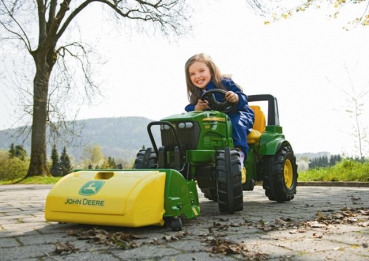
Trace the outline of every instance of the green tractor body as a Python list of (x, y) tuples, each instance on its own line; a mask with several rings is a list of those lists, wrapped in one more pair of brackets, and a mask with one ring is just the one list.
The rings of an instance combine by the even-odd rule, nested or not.
[[(136, 169), (160, 168), (165, 169), (174, 169), (180, 172), (186, 180), (195, 180), (197, 185), (208, 199), (218, 202), (220, 212), (234, 213), (243, 209), (243, 196), (242, 191), (253, 190), (255, 182), (262, 182), (267, 197), (271, 200), (279, 202), (291, 201), (296, 193), (297, 177), (297, 170), (296, 159), (290, 143), (286, 140), (279, 122), (277, 98), (266, 93), (265, 95), (248, 95), (250, 107), (255, 111), (255, 123), (252, 131), (247, 137), (249, 149), (245, 163), (246, 172), (242, 170), (238, 149), (234, 148), (232, 136), (232, 124), (227, 114), (217, 111), (196, 111), (170, 116), (148, 124), (148, 131), (153, 147), (138, 152), (135, 164)], [(155, 126), (160, 126), (161, 144), (159, 147), (155, 140), (152, 130)], [(250, 105), (259, 102), (268, 106), (265, 114), (258, 105)]]

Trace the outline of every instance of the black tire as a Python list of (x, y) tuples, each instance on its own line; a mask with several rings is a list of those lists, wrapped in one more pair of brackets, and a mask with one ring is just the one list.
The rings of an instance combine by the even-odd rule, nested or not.
[(218, 201), (217, 196), (218, 198), (217, 193), (217, 189), (201, 189), (201, 190), (203, 193), (205, 198), (206, 198), (215, 202), (217, 202)]
[(297, 180), (298, 176), (297, 169), (296, 158), (293, 152), (292, 147), (288, 144), (282, 144), (281, 146), (275, 155), (264, 159), (264, 164), (268, 164), (269, 166), (264, 168), (263, 175), (263, 187), (265, 190), (265, 195), (271, 200), (276, 201), (281, 203), (287, 201), (291, 201), (296, 193)]
[(156, 153), (150, 148), (149, 148), (145, 150), (141, 150), (137, 153), (133, 169), (156, 169), (158, 165)]
[(253, 191), (255, 186), (255, 181), (252, 179), (247, 179), (245, 183), (243, 185), (243, 190), (246, 191)]
[(180, 217), (174, 217), (171, 221), (171, 225), (172, 231), (181, 231), (182, 229), (182, 221)]
[(224, 150), (218, 150), (216, 153), (216, 169), (218, 200), (218, 206), (220, 212), (226, 212), (231, 214), (237, 211), (243, 211), (243, 192), (242, 187), (241, 166), (240, 157), (239, 153), (237, 149), (230, 150), (227, 146)]

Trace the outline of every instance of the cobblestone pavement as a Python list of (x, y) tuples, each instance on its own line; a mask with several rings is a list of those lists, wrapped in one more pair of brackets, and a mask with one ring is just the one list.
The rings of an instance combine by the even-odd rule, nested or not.
[(369, 187), (343, 187), (299, 186), (295, 199), (285, 203), (275, 203), (267, 199), (261, 186), (256, 186), (254, 191), (244, 191), (244, 211), (231, 215), (218, 213), (217, 203), (207, 200), (200, 194), (201, 215), (195, 220), (183, 220), (183, 230), (176, 233), (165, 227), (149, 227), (133, 228), (88, 226), (73, 224), (62, 224), (54, 222), (46, 222), (44, 218), (44, 203), (52, 185), (2, 185), (0, 189), (0, 260), (156, 260), (161, 261), (236, 260), (369, 260)]

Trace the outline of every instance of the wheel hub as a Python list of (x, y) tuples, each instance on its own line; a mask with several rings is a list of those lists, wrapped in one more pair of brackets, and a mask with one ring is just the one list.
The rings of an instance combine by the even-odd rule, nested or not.
[(285, 184), (287, 188), (291, 188), (293, 181), (293, 169), (291, 161), (288, 158), (285, 162), (284, 167), (284, 178)]

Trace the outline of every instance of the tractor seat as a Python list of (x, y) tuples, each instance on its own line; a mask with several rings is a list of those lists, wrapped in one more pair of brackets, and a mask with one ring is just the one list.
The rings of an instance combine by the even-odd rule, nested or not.
[(258, 143), (261, 135), (265, 130), (266, 126), (266, 119), (264, 114), (260, 107), (261, 106), (254, 105), (250, 105), (250, 108), (254, 111), (255, 117), (255, 122), (254, 122), (252, 131), (248, 134), (247, 139), (248, 144), (254, 144)]

